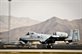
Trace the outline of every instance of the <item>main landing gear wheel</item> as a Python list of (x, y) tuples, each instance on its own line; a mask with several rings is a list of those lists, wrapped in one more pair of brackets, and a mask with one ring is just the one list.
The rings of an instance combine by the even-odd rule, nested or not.
[(52, 44), (48, 44), (47, 47), (49, 49), (53, 48), (53, 45)]

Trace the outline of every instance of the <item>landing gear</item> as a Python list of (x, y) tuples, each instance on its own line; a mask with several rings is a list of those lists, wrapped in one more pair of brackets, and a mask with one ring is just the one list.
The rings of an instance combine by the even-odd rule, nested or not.
[(47, 47), (49, 49), (53, 48), (54, 47), (50, 44), (48, 44)]
[(44, 44), (40, 44), (38, 48), (45, 49), (49, 49), (53, 48), (54, 44), (52, 43), (46, 43)]
[(50, 49), (53, 48), (54, 44), (55, 43), (48, 43), (46, 46), (46, 48)]

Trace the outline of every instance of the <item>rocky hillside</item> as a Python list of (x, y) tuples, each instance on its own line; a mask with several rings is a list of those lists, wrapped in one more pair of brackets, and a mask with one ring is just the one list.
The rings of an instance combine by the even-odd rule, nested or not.
[[(29, 26), (31, 26), (35, 24), (39, 23), (40, 22), (29, 18), (20, 17), (22, 18), (14, 17), (12, 15), (11, 19), (10, 23), (11, 21), (11, 27), (10, 25), (11, 29), (22, 27)], [(8, 21), (9, 23), (8, 18), (9, 20), (8, 16), (0, 16), (0, 32), (3, 32), (8, 30)]]
[[(53, 34), (53, 32), (56, 32), (56, 31), (67, 32), (67, 33), (70, 33), (70, 31), (71, 29), (79, 29), (80, 30), (81, 39), (82, 39), (82, 28), (81, 27), (82, 27), (82, 19), (76, 19), (76, 20), (69, 21), (65, 19), (61, 19), (56, 17), (52, 17), (51, 19), (49, 19), (41, 23), (37, 24), (36, 25), (30, 26), (29, 27), (21, 27), (21, 28), (17, 28), (10, 31), (10, 35), (11, 37), (10, 37), (12, 40), (18, 40), (19, 37), (25, 35), (28, 31), (34, 31), (34, 32), (38, 32), (38, 33), (49, 33), (49, 34)], [(5, 37), (6, 40), (8, 36), (7, 36), (8, 35), (8, 32), (3, 32), (3, 33), (0, 33), (0, 36), (1, 38)], [(82, 40), (80, 42), (82, 43)], [(12, 37), (13, 37), (13, 38)]]

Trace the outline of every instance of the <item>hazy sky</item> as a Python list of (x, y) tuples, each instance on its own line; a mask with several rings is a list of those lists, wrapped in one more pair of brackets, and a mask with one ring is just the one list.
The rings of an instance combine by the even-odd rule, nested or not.
[[(17, 17), (30, 17), (30, 18), (42, 21), (52, 17), (54, 16), (65, 19), (73, 19), (82, 18), (82, 0), (12, 0), (11, 5), (11, 15)], [(8, 0), (0, 0), (0, 15), (8, 15)]]

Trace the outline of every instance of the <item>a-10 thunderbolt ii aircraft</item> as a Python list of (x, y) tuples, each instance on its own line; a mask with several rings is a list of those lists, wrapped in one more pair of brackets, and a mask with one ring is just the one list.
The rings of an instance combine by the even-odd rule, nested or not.
[(73, 30), (71, 30), (69, 36), (68, 33), (62, 32), (55, 32), (55, 33), (51, 35), (47, 34), (43, 34), (32, 32), (32, 33), (30, 32), (29, 31), (26, 35), (19, 38), (19, 41), (23, 44), (31, 43), (33, 41), (38, 41), (42, 44), (46, 44), (51, 46), (51, 44), (56, 42), (57, 41), (64, 41), (66, 44), (66, 41), (69, 45), (69, 43), (78, 42), (80, 39), (79, 30), (77, 29)]

